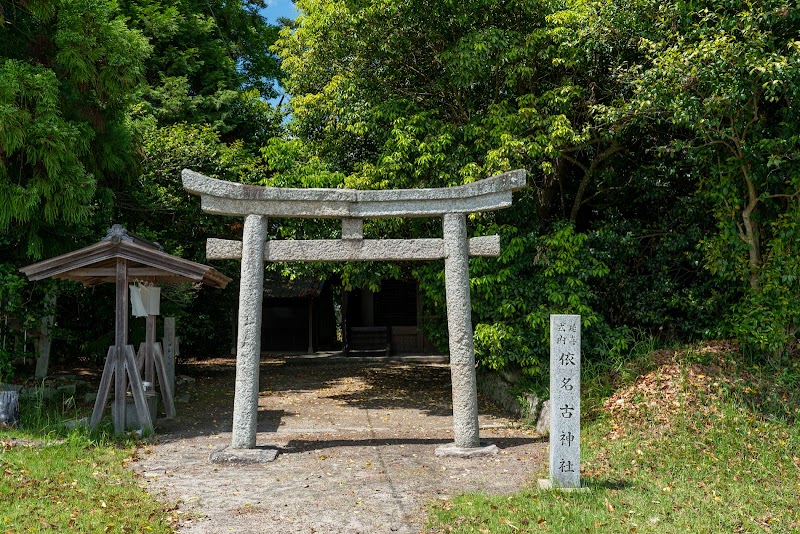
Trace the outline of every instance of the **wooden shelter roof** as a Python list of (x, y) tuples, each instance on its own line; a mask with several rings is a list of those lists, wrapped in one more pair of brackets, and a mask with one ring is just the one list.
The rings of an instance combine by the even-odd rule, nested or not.
[(79, 281), (87, 286), (116, 282), (116, 264), (118, 257), (128, 261), (128, 278), (132, 281), (137, 280), (156, 283), (172, 283), (179, 282), (202, 283), (213, 287), (224, 288), (232, 280), (209, 266), (184, 259), (163, 252), (157, 245), (138, 238), (119, 225), (114, 225), (109, 231), (107, 236), (96, 244), (21, 268), (20, 270), (32, 281), (53, 278)]

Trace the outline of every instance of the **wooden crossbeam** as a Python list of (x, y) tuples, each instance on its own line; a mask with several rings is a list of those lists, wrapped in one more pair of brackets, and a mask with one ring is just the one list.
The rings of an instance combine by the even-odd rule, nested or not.
[[(114, 276), (116, 271), (114, 267), (87, 267), (69, 271), (69, 275), (74, 278), (87, 277), (109, 277)], [(163, 269), (155, 268), (146, 268), (128, 267), (128, 278), (154, 276), (163, 276), (165, 271)]]

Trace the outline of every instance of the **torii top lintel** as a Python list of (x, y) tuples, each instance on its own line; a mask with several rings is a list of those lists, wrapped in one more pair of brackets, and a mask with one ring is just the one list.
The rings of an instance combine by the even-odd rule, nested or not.
[(286, 218), (343, 218), (434, 217), (449, 213), (471, 213), (495, 210), (509, 207), (512, 202), (512, 192), (524, 188), (526, 181), (526, 170), (515, 170), (464, 185), (444, 188), (378, 190), (276, 188), (247, 185), (214, 179), (184, 168), (182, 175), (184, 188), (191, 193), (200, 195), (202, 209), (209, 213), (224, 215), (261, 215)]

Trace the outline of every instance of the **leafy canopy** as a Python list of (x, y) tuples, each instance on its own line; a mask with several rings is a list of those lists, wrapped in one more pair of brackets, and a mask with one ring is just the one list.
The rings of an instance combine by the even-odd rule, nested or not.
[(151, 48), (141, 34), (128, 28), (113, 2), (102, 0), (79, 2), (63, 0), (54, 2), (34, 1), (25, 3), (5, 1), (1, 2), (0, 55), (0, 232), (12, 234), (3, 244), (14, 247), (21, 245), (21, 255), (39, 259), (44, 253), (46, 233), (63, 233), (65, 227), (86, 223), (91, 216), (98, 188), (106, 187), (128, 172), (134, 160), (133, 132), (127, 110), (138, 94), (144, 74), (143, 63)]

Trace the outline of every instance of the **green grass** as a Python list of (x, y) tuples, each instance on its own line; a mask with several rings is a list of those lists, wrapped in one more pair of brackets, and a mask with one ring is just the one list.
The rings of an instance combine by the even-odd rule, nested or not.
[(89, 434), (84, 428), (66, 431), (60, 421), (68, 417), (62, 408), (50, 409), (40, 401), (22, 411), (20, 429), (0, 429), (0, 532), (173, 532), (172, 523), (168, 510), (144, 490), (127, 466), (136, 453), (135, 442), (129, 439), (114, 440), (102, 433)]
[(689, 350), (617, 391), (584, 427), (582, 469), (583, 482), (592, 490), (588, 493), (543, 492), (532, 487), (509, 496), (463, 495), (430, 508), (429, 525), (430, 532), (608, 532), (669, 533), (800, 532), (800, 436), (798, 392), (786, 374), (800, 374), (800, 367), (779, 372), (733, 363), (732, 357), (716, 352), (701, 354)]

